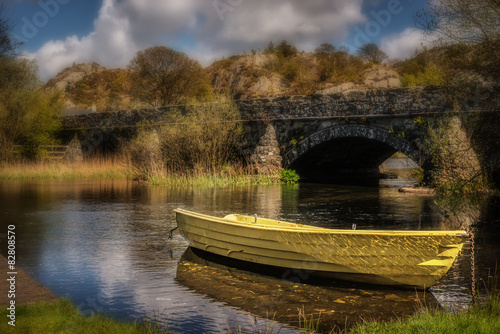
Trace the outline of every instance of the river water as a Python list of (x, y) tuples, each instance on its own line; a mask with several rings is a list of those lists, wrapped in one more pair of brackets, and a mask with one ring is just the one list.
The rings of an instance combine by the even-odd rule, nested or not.
[[(397, 179), (382, 182), (380, 187), (360, 187), (313, 184), (260, 186), (214, 189), (179, 189), (150, 187), (134, 182), (106, 180), (94, 181), (58, 181), (0, 182), (1, 250), (5, 254), (7, 225), (16, 225), (17, 264), (59, 296), (67, 296), (85, 314), (101, 311), (121, 319), (155, 319), (182, 333), (256, 332), (270, 326), (281, 329), (282, 333), (293, 332), (301, 313), (321, 315), (325, 328), (342, 327), (363, 318), (387, 319), (412, 314), (420, 302), (452, 307), (465, 307), (470, 300), (471, 268), (471, 242), (466, 244), (462, 253), (448, 274), (428, 293), (357, 285), (347, 283), (318, 281), (306, 274), (292, 270), (270, 273), (225, 263), (190, 250), (186, 241), (175, 231), (171, 240), (166, 237), (175, 224), (173, 209), (179, 207), (219, 217), (234, 212), (334, 228), (350, 228), (354, 222), (358, 229), (438, 230), (447, 228), (432, 199), (428, 197), (399, 193), (397, 187), (409, 181)], [(484, 287), (490, 270), (494, 270), (500, 256), (499, 231), (499, 199), (492, 199), (483, 209), (475, 237), (476, 280)]]

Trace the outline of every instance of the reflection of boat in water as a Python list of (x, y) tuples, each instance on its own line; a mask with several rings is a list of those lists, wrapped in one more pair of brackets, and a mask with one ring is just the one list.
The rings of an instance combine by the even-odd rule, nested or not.
[(182, 235), (187, 238), (192, 247), (231, 258), (259, 264), (304, 270), (315, 275), (363, 283), (424, 288), (434, 285), (449, 269), (460, 251), (468, 235), (463, 231), (395, 231), (357, 230), (336, 230), (239, 215), (229, 215), (223, 218), (219, 218), (178, 209), (176, 211), (177, 223)]
[(416, 295), (414, 291), (397, 289), (383, 288), (374, 289), (370, 286), (347, 284), (330, 284), (325, 280), (308, 280), (309, 284), (301, 284), (305, 273), (269, 269), (265, 275), (261, 275), (263, 267), (256, 265), (255, 271), (248, 270), (248, 263), (216, 255), (189, 247), (178, 262), (176, 280), (180, 284), (196, 292), (228, 305), (250, 313), (294, 326), (299, 326), (299, 309), (309, 320), (321, 318), (320, 331), (329, 333), (333, 327), (341, 329), (349, 324), (370, 319), (389, 320), (411, 315), (424, 301), (427, 305), (438, 306), (431, 292), (423, 292)]

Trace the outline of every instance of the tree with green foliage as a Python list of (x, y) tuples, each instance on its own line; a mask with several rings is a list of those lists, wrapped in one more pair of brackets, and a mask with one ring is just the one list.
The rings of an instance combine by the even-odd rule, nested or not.
[(61, 125), (60, 116), (62, 105), (59, 95), (45, 92), (38, 77), (38, 69), (35, 62), (18, 56), (16, 51), (17, 43), (10, 38), (10, 30), (12, 26), (4, 16), (3, 7), (0, 7), (0, 160), (12, 160), (16, 155), (15, 145), (21, 145), (22, 149), (16, 153), (28, 158), (37, 158), (44, 154), (43, 146), (55, 143), (54, 135)]
[(134, 91), (134, 95), (139, 99), (155, 107), (178, 103), (191, 98), (204, 98), (211, 94), (211, 87), (207, 73), (197, 61), (191, 59), (185, 54), (163, 46), (156, 46), (138, 52), (129, 65), (129, 69), (134, 72), (136, 85)]
[(37, 76), (37, 68), (34, 62), (24, 59), (12, 59), (0, 61), (0, 71), (10, 73), (9, 80), (1, 80), (0, 87), (0, 160), (8, 160), (14, 158), (16, 154), (14, 147), (20, 144), (22, 148), (18, 153), (27, 158), (36, 158), (41, 157), (46, 153), (42, 146), (55, 144), (55, 134), (61, 126), (60, 114), (62, 110), (60, 94), (45, 92)]
[(384, 60), (388, 58), (388, 57), (385, 52), (379, 49), (379, 47), (374, 43), (366, 43), (359, 48), (358, 53), (357, 51), (358, 56), (367, 61), (376, 64), (381, 64)]

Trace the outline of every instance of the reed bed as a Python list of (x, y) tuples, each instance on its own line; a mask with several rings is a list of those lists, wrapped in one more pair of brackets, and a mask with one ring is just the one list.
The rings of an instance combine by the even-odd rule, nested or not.
[(113, 157), (100, 157), (92, 158), (78, 164), (70, 164), (59, 161), (20, 161), (0, 164), (0, 180), (66, 180), (89, 179), (129, 179), (143, 181), (152, 186), (163, 186), (184, 187), (188, 186), (213, 188), (218, 187), (263, 184), (277, 184), (282, 181), (278, 173), (270, 174), (257, 174), (239, 167), (228, 167), (218, 171), (210, 171), (198, 170), (181, 173), (157, 169), (145, 175), (137, 171), (124, 156), (115, 156)]
[(39, 179), (43, 180), (58, 179), (62, 180), (79, 179), (110, 179), (127, 178), (130, 174), (127, 164), (121, 159), (117, 157), (112, 157), (106, 158), (100, 157), (96, 157), (77, 164), (71, 164), (60, 161), (41, 160), (37, 161), (20, 161), (0, 164), (0, 179), (7, 180), (30, 180)]
[(195, 175), (191, 174), (189, 175), (174, 176), (170, 175), (151, 175), (147, 178), (147, 182), (151, 185), (158, 186), (183, 186), (206, 187), (220, 187), (233, 186), (252, 185), (263, 184), (261, 185), (278, 184), (282, 182), (278, 175), (220, 175)]

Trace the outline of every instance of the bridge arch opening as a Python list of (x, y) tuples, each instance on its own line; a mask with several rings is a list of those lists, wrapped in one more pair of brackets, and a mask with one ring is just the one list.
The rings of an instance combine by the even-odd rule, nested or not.
[(381, 178), (380, 165), (397, 152), (401, 152), (413, 160), (417, 165), (422, 166), (422, 158), (419, 152), (406, 140), (388, 132), (386, 129), (357, 125), (326, 129), (311, 135), (284, 155), (284, 167), (296, 170), (304, 181), (339, 183), (362, 183), (373, 182)]

